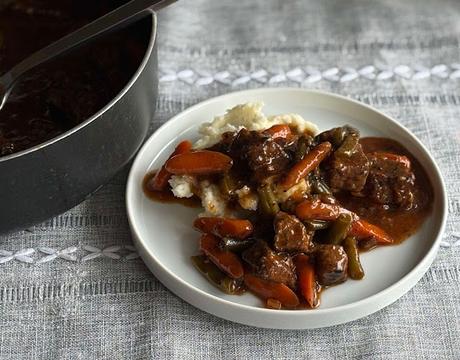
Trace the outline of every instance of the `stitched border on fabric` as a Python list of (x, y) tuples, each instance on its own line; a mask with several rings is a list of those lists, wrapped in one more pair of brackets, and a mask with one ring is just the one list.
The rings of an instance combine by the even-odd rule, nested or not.
[(148, 292), (156, 291), (164, 289), (158, 281), (148, 279), (139, 281), (131, 281), (127, 280), (103, 282), (104, 281), (66, 284), (51, 284), (10, 287), (0, 288), (0, 303), (14, 303), (21, 302), (40, 301), (66, 298), (71, 297), (88, 296)]

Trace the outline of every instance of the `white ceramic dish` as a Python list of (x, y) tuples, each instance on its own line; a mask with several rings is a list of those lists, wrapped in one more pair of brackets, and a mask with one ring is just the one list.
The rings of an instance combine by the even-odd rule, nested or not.
[[(446, 220), (446, 193), (438, 167), (423, 145), (406, 129), (389, 117), (368, 106), (341, 96), (319, 92), (299, 89), (278, 89), (251, 90), (233, 93), (208, 100), (194, 106), (177, 115), (156, 131), (140, 150), (131, 170), (127, 185), (126, 201), (129, 220), (135, 244), (143, 259), (155, 276), (174, 293), (196, 307), (215, 315), (236, 322), (261, 327), (287, 329), (303, 329), (329, 326), (346, 322), (366, 316), (394, 302), (416, 284), (430, 266), (437, 252)], [(262, 302), (253, 295), (232, 296), (224, 294), (210, 284), (192, 265), (189, 257), (198, 253), (198, 234), (192, 228), (192, 221), (200, 211), (178, 205), (155, 203), (144, 196), (141, 186), (145, 173), (161, 166), (180, 139), (197, 139), (197, 129), (201, 122), (210, 120), (216, 115), (237, 104), (251, 101), (263, 101), (265, 114), (298, 113), (317, 124), (321, 130), (349, 124), (358, 128), (364, 136), (373, 135), (393, 138), (404, 144), (423, 165), (429, 175), (435, 191), (435, 197), (432, 214), (417, 234), (408, 239), (401, 245), (376, 249), (360, 256), (367, 276), (361, 281), (350, 280), (339, 286), (326, 290), (322, 295), (320, 308), (313, 310), (271, 310), (263, 308)]]

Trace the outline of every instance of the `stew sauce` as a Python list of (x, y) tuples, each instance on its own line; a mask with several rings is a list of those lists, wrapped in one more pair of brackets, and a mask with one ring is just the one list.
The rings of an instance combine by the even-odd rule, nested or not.
[[(200, 161), (191, 161), (188, 153), (176, 154), (165, 166), (171, 173), (191, 176), (194, 182), (204, 177), (212, 184), (218, 185), (222, 194), (227, 198), (225, 207), (238, 212), (238, 218), (223, 215), (198, 217), (194, 222), (193, 227), (202, 233), (200, 240), (201, 255), (192, 257), (195, 266), (208, 280), (227, 294), (239, 294), (244, 290), (249, 291), (264, 300), (265, 306), (272, 309), (313, 308), (319, 306), (322, 291), (350, 279), (361, 280), (365, 275), (358, 253), (378, 246), (398, 244), (416, 232), (431, 212), (434, 193), (428, 177), (421, 165), (409, 151), (395, 140), (374, 137), (360, 138), (357, 130), (348, 125), (323, 132), (314, 138), (305, 134), (291, 136), (292, 129), (285, 129), (285, 135), (279, 135), (279, 128), (260, 132), (243, 129), (228, 135), (206, 152), (196, 152), (195, 158), (200, 157)], [(163, 191), (153, 191), (152, 183), (158, 189), (166, 186), (160, 175), (153, 183), (155, 172), (145, 175), (143, 186), (145, 194), (152, 200), (200, 207), (199, 198), (183, 199), (175, 198), (168, 187)], [(215, 175), (217, 155), (230, 157), (233, 164), (232, 171), (224, 169)], [(257, 212), (242, 200), (248, 194), (257, 194)], [(286, 188), (292, 192), (286, 199), (280, 196), (279, 191), (286, 184), (287, 180), (296, 180)], [(246, 195), (240, 196), (237, 190), (247, 187)], [(302, 188), (301, 181), (309, 184)]]
[(188, 207), (197, 208), (201, 206), (201, 202), (199, 198), (195, 196), (188, 198), (179, 198), (174, 196), (169, 187), (162, 191), (157, 191), (153, 189), (149, 185), (156, 174), (156, 171), (152, 171), (145, 175), (143, 181), (142, 187), (144, 192), (146, 196), (152, 200), (157, 201), (163, 203), (175, 203), (183, 205)]
[(413, 171), (415, 175), (415, 191), (414, 206), (409, 210), (398, 208), (392, 208), (385, 205), (381, 205), (371, 202), (365, 197), (358, 197), (352, 196), (348, 193), (340, 193), (335, 195), (344, 207), (356, 213), (361, 217), (374, 224), (379, 226), (389, 233), (394, 239), (396, 245), (415, 233), (419, 228), (430, 213), (432, 208), (433, 198), (433, 189), (428, 177), (422, 166), (418, 161), (406, 148), (396, 141), (388, 138), (372, 137), (367, 137), (359, 139), (365, 153), (380, 152), (386, 152), (404, 155), (410, 159)]

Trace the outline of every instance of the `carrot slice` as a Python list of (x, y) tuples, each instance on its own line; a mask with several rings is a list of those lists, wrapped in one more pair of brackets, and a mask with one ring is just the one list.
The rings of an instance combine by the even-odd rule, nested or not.
[[(167, 171), (164, 164), (160, 169), (155, 175), (150, 185), (153, 190), (160, 191), (166, 189), (169, 180), (171, 176), (171, 172)], [(192, 147), (192, 143), (188, 140), (184, 140), (178, 144), (174, 151), (167, 160), (176, 155), (182, 154), (190, 151)]]
[(357, 219), (359, 220), (354, 221), (350, 230), (349, 234), (359, 239), (368, 238), (374, 238), (378, 244), (382, 245), (386, 245), (391, 244), (394, 242), (393, 238), (382, 229), (381, 228), (366, 221), (361, 219)]
[(281, 181), (280, 185), (282, 189), (287, 190), (298, 183), (307, 175), (312, 171), (319, 166), (319, 165), (326, 157), (330, 152), (332, 148), (331, 143), (327, 142), (323, 142), (318, 145), (305, 155), (305, 157), (294, 165), (288, 172), (285, 178)]
[(275, 299), (269, 298), (266, 301), (266, 307), (270, 309), (279, 310), (282, 308), (282, 305), (280, 301)]
[(316, 308), (319, 304), (319, 300), (316, 280), (315, 276), (314, 267), (307, 255), (299, 254), (294, 258), (294, 262), (296, 267), (296, 271), (298, 276), (298, 282), (301, 293), (305, 299), (310, 308)]
[(287, 138), (291, 136), (292, 134), (291, 130), (289, 126), (285, 124), (277, 124), (263, 131), (264, 134), (268, 134), (269, 135), (273, 138)]
[(173, 174), (180, 175), (200, 175), (216, 173), (228, 171), (231, 167), (234, 161), (228, 156), (220, 152), (205, 150), (200, 151), (188, 152), (187, 153), (179, 154), (172, 157), (167, 161), (165, 166), (166, 170)]
[(210, 260), (230, 277), (236, 279), (240, 278), (244, 275), (244, 271), (243, 266), (237, 255), (231, 252), (220, 249), (218, 245), (219, 239), (215, 236), (211, 234), (202, 234), (200, 241), (200, 249)]
[(289, 287), (284, 284), (262, 279), (252, 274), (246, 273), (244, 276), (244, 282), (248, 289), (250, 290), (258, 296), (265, 300), (268, 299), (275, 299), (281, 302), (283, 306), (293, 308), (299, 305), (299, 300), (297, 296)]
[(373, 152), (368, 154), (368, 155), (373, 156), (377, 158), (379, 158), (383, 160), (389, 160), (397, 162), (403, 165), (405, 168), (410, 169), (411, 167), (411, 163), (409, 159), (405, 156), (386, 152)]
[(313, 200), (305, 200), (298, 205), (295, 210), (296, 215), (302, 220), (324, 220), (329, 221), (336, 220), (341, 213), (350, 211), (344, 209), (337, 205), (333, 204), (327, 204), (322, 202), (318, 199)]
[(215, 235), (219, 237), (231, 237), (241, 239), (247, 238), (253, 231), (253, 227), (250, 221), (242, 219), (234, 219), (218, 217), (200, 217), (195, 220), (193, 226), (198, 230), (204, 233), (209, 233)]

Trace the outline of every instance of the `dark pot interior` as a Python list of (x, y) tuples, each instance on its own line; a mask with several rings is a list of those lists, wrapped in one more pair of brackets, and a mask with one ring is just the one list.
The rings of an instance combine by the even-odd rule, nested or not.
[[(107, 181), (127, 163), (137, 150), (144, 138), (154, 111), (157, 88), (155, 35), (156, 31), (156, 18), (151, 12), (146, 12), (146, 17), (132, 25), (104, 36), (32, 71), (15, 86), (11, 99), (0, 112), (0, 197), (2, 204), (0, 208), (0, 232), (23, 227), (64, 211), (77, 204)], [(87, 1), (48, 1), (45, 6), (39, 0), (0, 2), (0, 74), (34, 51), (97, 17), (124, 2), (102, 1), (96, 3)]]

